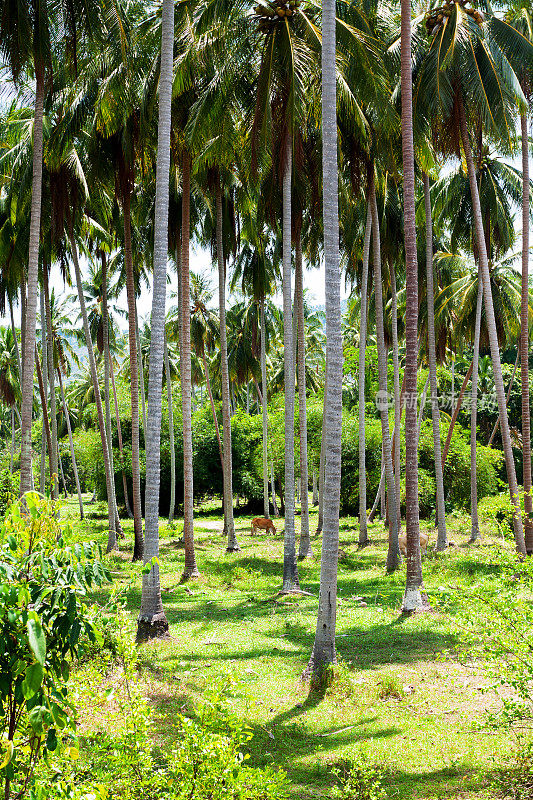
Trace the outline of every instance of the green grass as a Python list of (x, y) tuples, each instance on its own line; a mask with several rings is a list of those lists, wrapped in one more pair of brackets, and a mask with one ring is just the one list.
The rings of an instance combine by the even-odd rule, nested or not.
[[(249, 748), (252, 765), (281, 765), (289, 774), (295, 799), (327, 798), (332, 782), (331, 765), (362, 750), (387, 771), (386, 788), (390, 798), (489, 798), (488, 777), (495, 764), (492, 758), (509, 750), (510, 744), (501, 733), (489, 735), (477, 728), (494, 697), (479, 690), (487, 681), (481, 665), (469, 662), (461, 651), (457, 620), (439, 611), (439, 601), (449, 586), (460, 588), (486, 576), (499, 577), (490, 557), (502, 543), (485, 532), (481, 545), (466, 547), (465, 519), (450, 518), (451, 535), (458, 545), (440, 556), (430, 552), (424, 561), (425, 586), (435, 612), (404, 618), (399, 613), (405, 574), (404, 569), (391, 576), (385, 575), (386, 537), (380, 522), (371, 527), (372, 546), (358, 551), (356, 521), (345, 517), (341, 522), (341, 547), (344, 554), (339, 564), (339, 598), (337, 628), (337, 650), (340, 663), (333, 684), (322, 697), (311, 694), (299, 681), (312, 649), (318, 599), (320, 542), (313, 539), (314, 560), (300, 564), (300, 585), (313, 596), (277, 598), (281, 583), (283, 521), (276, 520), (277, 537), (249, 537), (249, 518), (236, 518), (241, 553), (225, 554), (221, 519), (210, 510), (195, 527), (200, 580), (180, 585), (185, 553), (176, 543), (180, 526), (170, 532), (162, 522), (161, 573), (164, 606), (170, 626), (171, 641), (143, 647), (140, 656), (144, 691), (156, 712), (156, 738), (163, 747), (173, 739), (173, 718), (225, 675), (231, 676), (230, 703), (255, 732)], [(89, 506), (86, 523), (77, 522), (74, 501), (64, 508), (80, 537), (105, 540), (106, 519), (103, 505)], [(127, 520), (120, 552), (109, 557), (109, 565), (117, 584), (127, 585), (138, 566), (131, 565), (132, 525)], [(127, 592), (127, 608), (134, 620), (140, 604), (140, 580)], [(79, 722), (89, 728), (98, 722), (94, 714), (85, 720)]]

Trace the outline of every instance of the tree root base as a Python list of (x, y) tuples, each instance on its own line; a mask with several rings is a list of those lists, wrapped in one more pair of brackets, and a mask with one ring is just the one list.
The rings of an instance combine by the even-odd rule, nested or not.
[(149, 641), (160, 640), (169, 640), (170, 638), (168, 621), (163, 611), (148, 619), (138, 619), (136, 639), (136, 644), (142, 644)]

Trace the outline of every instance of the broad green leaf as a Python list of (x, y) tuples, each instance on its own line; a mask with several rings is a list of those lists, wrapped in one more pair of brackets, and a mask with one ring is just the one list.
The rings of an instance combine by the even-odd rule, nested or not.
[(46, 656), (46, 640), (39, 618), (30, 618), (27, 623), (28, 639), (30, 647), (37, 661), (43, 666)]
[(24, 698), (27, 699), (37, 693), (41, 687), (43, 678), (43, 669), (40, 663), (36, 662), (36, 663), (31, 664), (26, 668), (25, 677), (22, 686), (22, 690)]

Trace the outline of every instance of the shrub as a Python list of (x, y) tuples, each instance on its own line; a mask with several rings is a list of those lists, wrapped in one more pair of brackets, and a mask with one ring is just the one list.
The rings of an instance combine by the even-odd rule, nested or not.
[(12, 502), (19, 495), (20, 473), (14, 473), (13, 475), (7, 467), (0, 472), (0, 517), (4, 516)]
[(337, 785), (332, 788), (331, 797), (341, 800), (384, 800), (386, 794), (383, 785), (383, 771), (377, 766), (372, 764), (364, 754), (358, 754), (355, 759), (344, 762), (333, 768), (332, 772), (337, 781)]
[(40, 758), (62, 748), (68, 756), (76, 757), (77, 749), (73, 746), (74, 709), (68, 697), (67, 684), (69, 673), (68, 659), (76, 656), (82, 630), (91, 639), (98, 637), (92, 616), (82, 598), (89, 587), (101, 584), (109, 578), (99, 559), (99, 551), (90, 543), (70, 547), (65, 544), (62, 530), (50, 503), (35, 493), (28, 493), (22, 500), (11, 505), (0, 529), (0, 724), (7, 735), (2, 744), (3, 751), (0, 757), (0, 773), (4, 780), (6, 800), (11, 792), (24, 796), (32, 787), (34, 769)]

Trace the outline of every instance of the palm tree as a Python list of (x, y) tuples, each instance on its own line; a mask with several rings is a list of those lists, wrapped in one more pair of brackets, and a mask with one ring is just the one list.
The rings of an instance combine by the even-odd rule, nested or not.
[(399, 550), (398, 539), (399, 535), (396, 492), (392, 455), (392, 446), (390, 434), (387, 384), (387, 362), (384, 335), (383, 308), (383, 291), (381, 262), (380, 229), (376, 196), (374, 175), (371, 175), (369, 183), (369, 200), (372, 217), (374, 280), (377, 343), (379, 371), (379, 385), (381, 397), (380, 408), (382, 432), (382, 457), (384, 462), (389, 502), (389, 544), (387, 560), (387, 571), (391, 572), (399, 567)]
[(435, 457), (436, 487), (437, 513), (436, 512), (438, 530), (437, 539), (437, 550), (446, 549), (447, 541), (444, 496), (444, 485), (442, 463), (440, 431), (440, 416), (438, 402), (438, 391), (436, 369), (435, 320), (435, 301), (433, 255), (433, 234), (431, 210), (430, 181), (427, 173), (423, 172), (423, 177), (426, 237), (426, 289), (429, 375), (430, 379), (433, 438)]
[(416, 400), (417, 392), (418, 325), (418, 277), (415, 208), (415, 179), (413, 129), (411, 39), (411, 0), (401, 0), (401, 127), (403, 170), (404, 230), (406, 269), (406, 348), (405, 369), (406, 415), (405, 428), (406, 450), (406, 511), (407, 567), (406, 587), (402, 609), (409, 611), (421, 609), (423, 603), (421, 595), (422, 575), (420, 553), (418, 489), (417, 417)]
[(322, 11), (322, 130), (323, 152), (323, 226), (324, 230), (325, 290), (327, 350), (327, 395), (325, 401), (326, 429), (326, 450), (324, 514), (319, 604), (314, 645), (306, 675), (320, 676), (324, 667), (336, 660), (335, 641), (338, 548), (339, 536), (342, 402), (342, 344), (339, 255), (338, 192), (336, 88), (335, 54), (336, 50), (335, 23), (335, 0), (323, 0)]
[[(158, 562), (153, 563), (159, 552), (159, 510), (162, 373), (164, 356), (164, 335), (167, 269), (171, 109), (173, 66), (174, 19), (174, 0), (163, 0), (161, 28), (161, 49), (159, 91), (159, 107), (154, 230), (154, 261), (148, 396), (148, 411), (146, 437), (145, 545), (144, 556), (145, 564), (151, 563), (151, 570), (143, 575), (141, 606), (138, 619), (137, 639), (141, 641), (159, 636), (168, 635), (168, 624), (162, 604)], [(187, 288), (186, 296), (188, 308), (189, 293)]]
[(21, 495), (30, 490), (32, 483), (32, 458), (31, 431), (33, 400), (33, 385), (36, 333), (38, 278), (43, 163), (43, 130), (45, 79), (45, 66), (49, 57), (49, 23), (47, 3), (41, 8), (29, 2), (19, 2), (14, 5), (8, 4), (0, 12), (0, 45), (5, 61), (9, 65), (15, 82), (19, 79), (22, 69), (33, 59), (35, 80), (31, 204), (29, 227), (29, 246), (26, 285), (23, 289), (25, 304), (22, 368), (21, 437), (20, 490)]
[(227, 552), (235, 552), (240, 550), (235, 533), (233, 513), (232, 468), (231, 433), (228, 356), (227, 349), (227, 335), (225, 299), (226, 272), (225, 265), (223, 230), (223, 202), (220, 175), (218, 171), (215, 178), (216, 236), (216, 246), (218, 270), (218, 288), (219, 310), (222, 399), (223, 427), (223, 482), (224, 516), (227, 539)]
[[(494, 15), (487, 20), (455, 2), (441, 21), (429, 14), (425, 23), (431, 34), (430, 48), (417, 69), (417, 93), (422, 106), (425, 99), (427, 109), (424, 113), (429, 117), (439, 113), (445, 133), (440, 139), (447, 143), (447, 151), (459, 154), (460, 144), (464, 153), (471, 196), (473, 224), (480, 272), (483, 282), (483, 294), (498, 403), (509, 490), (514, 509), (514, 532), (517, 549), (525, 554), (525, 547), (515, 468), (505, 401), (505, 396), (490, 280), (489, 255), (487, 250), (483, 214), (467, 119), (476, 120), (476, 134), (485, 131), (496, 140), (508, 145), (511, 126), (511, 116), (516, 105), (525, 110), (526, 102), (516, 77), (497, 40), (502, 38), (500, 22)], [(519, 50), (526, 61), (531, 58), (532, 45), (504, 22), (507, 45)]]

